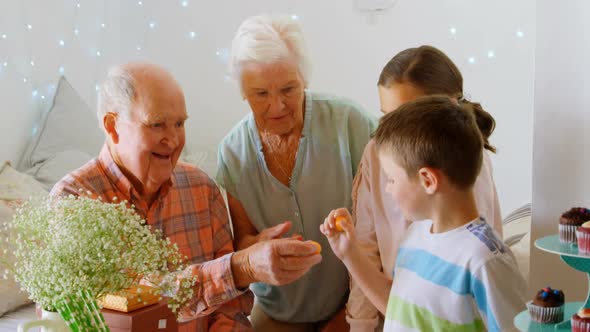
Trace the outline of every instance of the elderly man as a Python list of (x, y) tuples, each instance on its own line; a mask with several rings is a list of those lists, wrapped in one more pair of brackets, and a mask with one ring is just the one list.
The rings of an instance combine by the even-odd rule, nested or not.
[(294, 239), (272, 239), (234, 253), (226, 209), (218, 188), (204, 172), (187, 164), (177, 163), (185, 142), (184, 124), (187, 116), (183, 92), (172, 76), (159, 66), (142, 63), (132, 63), (111, 69), (102, 87), (99, 98), (98, 111), (99, 122), (106, 135), (106, 142), (98, 157), (64, 177), (52, 190), (52, 195), (78, 194), (87, 191), (107, 202), (113, 199), (127, 200), (151, 226), (160, 230), (189, 258), (191, 272), (199, 276), (194, 298), (181, 310), (179, 320), (184, 323), (181, 329), (188, 331), (233, 331), (251, 330), (247, 315), (251, 307), (251, 299), (243, 293), (251, 282), (263, 282), (279, 285), (293, 282), (322, 260), (314, 244)]

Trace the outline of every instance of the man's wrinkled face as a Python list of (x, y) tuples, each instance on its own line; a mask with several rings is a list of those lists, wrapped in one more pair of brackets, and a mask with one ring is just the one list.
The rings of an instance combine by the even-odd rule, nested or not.
[(122, 165), (141, 185), (144, 192), (153, 193), (157, 191), (163, 183), (169, 180), (178, 160), (185, 143), (185, 130), (184, 126), (187, 116), (183, 93), (175, 84), (167, 84), (163, 82), (148, 82), (141, 83), (136, 98), (133, 102), (128, 119), (121, 118), (117, 120), (118, 143), (115, 144), (116, 154)]

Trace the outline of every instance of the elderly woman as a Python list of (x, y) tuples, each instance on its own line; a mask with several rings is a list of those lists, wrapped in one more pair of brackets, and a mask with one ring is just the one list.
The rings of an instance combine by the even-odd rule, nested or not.
[[(228, 192), (229, 207), (234, 227), (234, 244), (238, 250), (263, 241), (290, 241), (282, 236), (288, 236), (317, 241), (324, 247), (322, 262), (295, 281), (277, 286), (261, 283), (250, 285), (256, 297), (251, 317), (254, 330), (269, 331), (346, 330), (343, 310), (348, 289), (348, 275), (344, 266), (335, 256), (319, 230), (319, 226), (331, 209), (340, 206), (351, 206), (352, 181), (364, 148), (376, 126), (375, 121), (362, 111), (358, 105), (348, 100), (314, 93), (307, 90), (309, 71), (309, 64), (300, 27), (288, 17), (263, 15), (250, 18), (242, 23), (233, 40), (230, 66), (252, 111), (220, 143), (217, 180)], [(293, 267), (277, 267), (286, 271)]]

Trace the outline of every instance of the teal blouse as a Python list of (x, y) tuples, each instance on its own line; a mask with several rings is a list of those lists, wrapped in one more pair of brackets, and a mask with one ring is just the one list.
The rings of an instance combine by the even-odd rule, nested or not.
[(267, 168), (257, 127), (251, 113), (238, 123), (222, 141), (219, 147), (217, 181), (233, 196), (241, 202), (255, 228), (259, 231), (288, 220), (292, 221), (291, 233), (301, 234), (305, 240), (315, 240), (322, 245), (322, 262), (314, 267), (299, 280), (284, 286), (273, 286), (261, 283), (252, 284), (251, 289), (256, 296), (256, 301), (269, 316), (277, 320), (288, 322), (314, 322), (330, 319), (346, 302), (349, 285), (347, 269), (332, 252), (327, 240), (319, 230), (319, 226), (331, 210), (340, 207), (351, 207), (351, 196), (352, 182), (364, 149), (376, 127), (376, 120), (364, 112), (359, 105), (344, 99), (305, 91), (305, 106), (304, 125), (289, 186), (285, 186), (274, 177)]

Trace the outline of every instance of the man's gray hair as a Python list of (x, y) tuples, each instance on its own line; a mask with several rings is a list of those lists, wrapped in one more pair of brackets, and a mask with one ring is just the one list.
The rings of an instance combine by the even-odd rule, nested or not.
[(124, 66), (117, 66), (110, 69), (100, 89), (97, 102), (97, 115), (100, 127), (104, 128), (103, 119), (108, 112), (115, 113), (128, 120), (130, 114), (131, 106), (136, 94), (134, 78), (130, 71)]
[(241, 86), (241, 68), (243, 64), (249, 62), (269, 64), (280, 62), (292, 57), (297, 61), (300, 73), (306, 83), (309, 82), (310, 70), (310, 63), (302, 31), (299, 25), (293, 18), (283, 15), (264, 14), (246, 19), (240, 26), (237, 31), (232, 42), (231, 56), (229, 63), (229, 72), (238, 82)]

